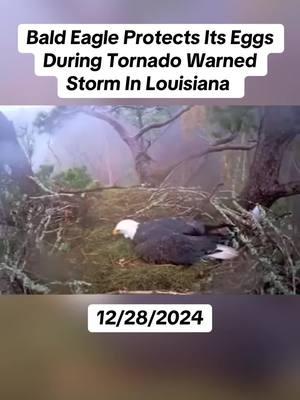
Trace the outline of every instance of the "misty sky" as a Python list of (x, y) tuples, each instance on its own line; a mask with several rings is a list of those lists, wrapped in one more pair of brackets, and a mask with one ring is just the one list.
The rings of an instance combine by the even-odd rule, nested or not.
[(15, 125), (24, 124), (26, 123), (31, 124), (35, 118), (37, 114), (41, 111), (45, 111), (49, 110), (54, 107), (50, 106), (0, 106), (0, 111), (4, 113), (9, 119), (13, 121)]

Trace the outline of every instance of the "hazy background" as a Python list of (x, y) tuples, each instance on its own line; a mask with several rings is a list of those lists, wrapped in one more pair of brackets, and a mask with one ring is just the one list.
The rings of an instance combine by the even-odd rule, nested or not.
[[(56, 174), (71, 168), (85, 166), (91, 176), (105, 186), (122, 185), (133, 185), (138, 183), (138, 178), (135, 171), (133, 158), (128, 147), (120, 137), (117, 131), (108, 123), (100, 119), (80, 113), (69, 119), (63, 120), (60, 126), (52, 131), (48, 130), (41, 132), (35, 123), (40, 112), (49, 113), (55, 106), (0, 106), (0, 110), (14, 123), (19, 139), (26, 129), (26, 136), (32, 135), (33, 141), (33, 152), (31, 163), (33, 169), (36, 173), (42, 165), (53, 165)], [(148, 153), (153, 160), (153, 167), (157, 172), (166, 170), (177, 162), (194, 154), (196, 147), (200, 152), (208, 148), (210, 138), (208, 132), (213, 131), (212, 127), (207, 128), (204, 116), (201, 125), (201, 107), (199, 111), (200, 117), (196, 116), (196, 121), (190, 123), (181, 119), (176, 120), (161, 130), (153, 133), (157, 135)], [(186, 167), (180, 168), (169, 183), (176, 186), (185, 185), (188, 174), (193, 176), (188, 186), (200, 186), (205, 190), (209, 191), (222, 179), (221, 174), (222, 167), (219, 155), (212, 154), (204, 159), (195, 160)], [(129, 110), (127, 118), (119, 119), (133, 137), (138, 132), (138, 128), (133, 124), (131, 120), (135, 113)], [(174, 112), (169, 108), (170, 114)], [(28, 155), (27, 148), (24, 152)], [(160, 121), (165, 117), (161, 116)]]

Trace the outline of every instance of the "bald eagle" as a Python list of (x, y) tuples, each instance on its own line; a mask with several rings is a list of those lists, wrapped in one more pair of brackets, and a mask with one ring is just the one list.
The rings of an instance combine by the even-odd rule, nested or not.
[[(159, 219), (140, 223), (131, 219), (125, 219), (119, 222), (113, 231), (113, 234), (121, 234), (126, 238), (133, 240), (135, 253), (145, 261), (157, 264), (169, 264), (189, 266), (194, 264), (205, 258), (222, 260), (231, 259), (237, 256), (238, 252), (233, 248), (225, 245), (227, 237), (219, 233), (212, 233), (216, 227), (211, 227), (197, 220), (185, 220), (181, 218), (163, 218)], [(224, 224), (217, 227), (223, 227), (228, 225)]]

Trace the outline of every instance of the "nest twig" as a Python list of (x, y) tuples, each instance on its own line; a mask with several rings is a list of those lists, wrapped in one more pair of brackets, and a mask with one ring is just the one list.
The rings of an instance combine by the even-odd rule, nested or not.
[[(269, 210), (260, 209), (261, 218), (255, 218), (252, 213), (243, 208), (229, 192), (221, 191), (216, 194), (216, 189), (212, 194), (204, 192), (199, 188), (163, 187), (155, 190), (151, 189), (149, 199), (145, 206), (137, 211), (135, 215), (146, 219), (158, 209), (165, 209), (172, 216), (192, 216), (211, 221), (224, 222), (233, 227), (233, 245), (237, 246), (242, 249), (249, 265), (248, 272), (254, 272), (260, 276), (257, 286), (252, 288), (251, 292), (260, 293), (295, 294), (300, 292), (300, 254), (293, 240), (280, 225), (280, 219)], [(239, 259), (237, 263), (246, 262)], [(291, 217), (287, 213), (285, 217)]]

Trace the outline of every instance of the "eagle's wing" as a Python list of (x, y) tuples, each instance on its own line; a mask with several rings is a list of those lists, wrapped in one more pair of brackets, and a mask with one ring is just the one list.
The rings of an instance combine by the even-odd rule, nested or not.
[(148, 262), (159, 264), (191, 265), (197, 263), (208, 254), (215, 251), (218, 243), (217, 238), (208, 236), (189, 236), (176, 233), (165, 233), (160, 236), (151, 237), (144, 241), (139, 243), (135, 247), (135, 251), (138, 256)]
[(153, 220), (142, 223), (142, 229), (139, 230), (138, 233), (137, 241), (145, 240), (151, 235), (156, 235), (157, 233), (164, 232), (174, 233), (185, 235), (197, 236), (205, 234), (205, 225), (201, 221), (193, 220), (186, 220), (182, 218), (160, 218), (162, 219)]

